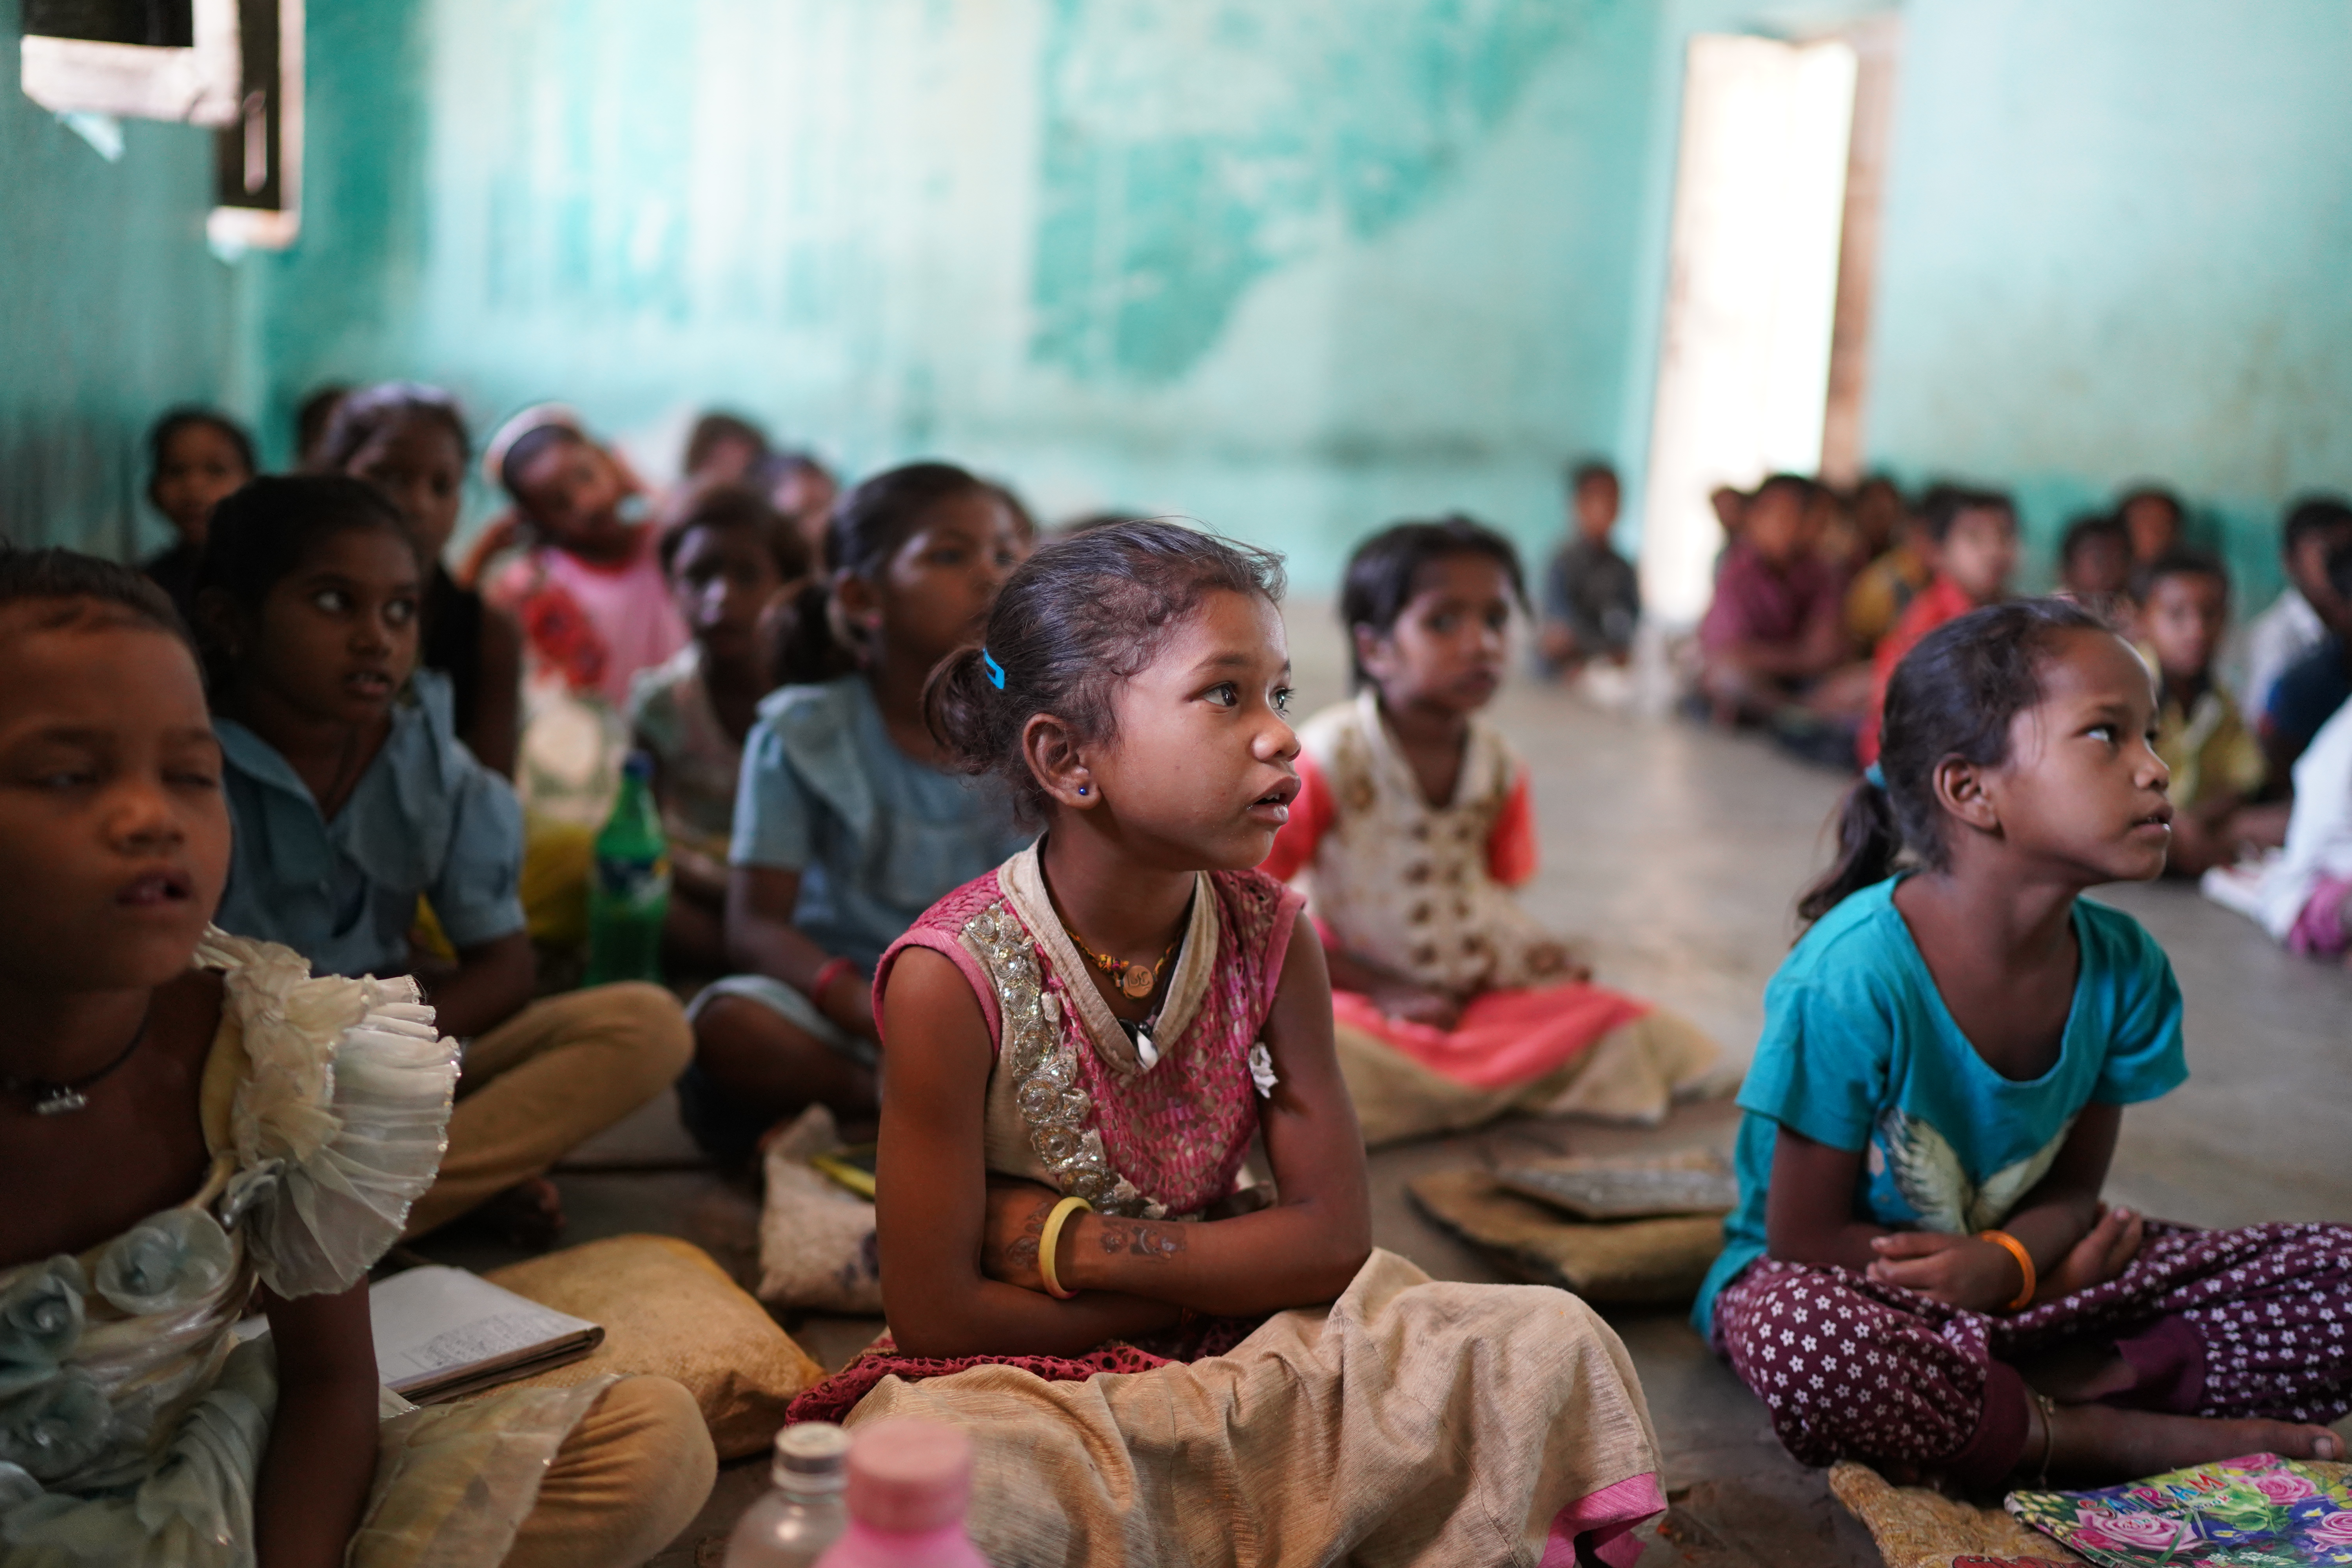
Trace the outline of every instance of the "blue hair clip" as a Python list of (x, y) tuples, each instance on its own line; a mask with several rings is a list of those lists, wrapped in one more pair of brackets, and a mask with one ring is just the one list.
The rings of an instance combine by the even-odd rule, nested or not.
[(1864, 776), (1868, 784), (1883, 792), (1888, 787), (1882, 766), (1874, 761), (1864, 770)]
[(1005, 688), (1006, 675), (1003, 668), (983, 646), (982, 652), (985, 671), (992, 686), (1001, 692)]

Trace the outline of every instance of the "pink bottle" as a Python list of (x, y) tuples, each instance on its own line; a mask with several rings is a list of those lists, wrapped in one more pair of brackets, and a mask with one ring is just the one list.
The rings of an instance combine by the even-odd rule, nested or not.
[(851, 1521), (847, 1531), (819, 1558), (817, 1568), (989, 1568), (971, 1541), (963, 1523), (971, 1489), (973, 1457), (971, 1440), (958, 1429), (919, 1420), (900, 1418), (872, 1423), (856, 1429), (849, 1455), (846, 1498)]

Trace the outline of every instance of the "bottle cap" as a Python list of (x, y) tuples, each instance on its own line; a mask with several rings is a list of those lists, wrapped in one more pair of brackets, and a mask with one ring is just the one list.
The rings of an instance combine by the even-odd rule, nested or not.
[(655, 759), (649, 752), (640, 749), (631, 751), (625, 759), (623, 769), (625, 776), (643, 782), (648, 782), (652, 779), (655, 769)]
[(830, 1422), (803, 1422), (782, 1427), (774, 1438), (772, 1479), (775, 1485), (803, 1492), (834, 1492), (845, 1485), (847, 1458), (852, 1444), (849, 1433)]
[(856, 1433), (848, 1458), (847, 1506), (854, 1519), (880, 1532), (902, 1534), (925, 1533), (959, 1522), (964, 1516), (971, 1488), (973, 1452), (970, 1438), (953, 1427), (910, 1418), (895, 1418), (865, 1425)]

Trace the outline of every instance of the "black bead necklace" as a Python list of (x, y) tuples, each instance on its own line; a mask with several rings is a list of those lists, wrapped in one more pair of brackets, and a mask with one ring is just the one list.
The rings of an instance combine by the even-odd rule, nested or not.
[(41, 1117), (70, 1113), (84, 1108), (89, 1101), (86, 1091), (121, 1068), (136, 1051), (146, 1037), (152, 1008), (152, 1001), (131, 1038), (118, 1055), (104, 1066), (79, 1078), (60, 1082), (37, 1077), (0, 1079), (0, 1093), (31, 1093), (31, 1110)]

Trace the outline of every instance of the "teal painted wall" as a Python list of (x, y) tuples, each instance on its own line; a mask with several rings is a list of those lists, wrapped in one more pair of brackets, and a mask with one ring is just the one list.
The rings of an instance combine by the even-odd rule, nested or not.
[(312, 180), (300, 248), (260, 260), (271, 425), (318, 381), (399, 374), (446, 380), (483, 416), (559, 395), (665, 459), (696, 404), (739, 405), (856, 469), (942, 452), (1015, 478), (1048, 515), (1113, 504), (1185, 512), (1294, 552), (1302, 579), (1327, 579), (1350, 540), (1395, 514), (1465, 505), (1538, 539), (1556, 526), (1559, 463), (1612, 446), (1623, 427), (1633, 229), (1645, 169), (1654, 17), (1642, 0), (1341, 0), (1270, 8), (1239, 0), (713, 0), (664, 8), (611, 0), (311, 0)]
[(1911, 477), (1948, 472), (2006, 480), (2019, 489), (2032, 532), (2047, 544), (2071, 513), (2145, 476), (2162, 476), (2189, 495), (2207, 542), (2225, 543), (2251, 602), (2274, 592), (2280, 505), (2305, 488), (2352, 488), (2352, 8), (2338, 0), (1912, 0), (1896, 122), (1867, 417), (1871, 450)]
[(184, 400), (236, 402), (238, 279), (206, 252), (203, 226), (211, 194), (213, 148), (209, 133), (181, 126), (127, 122), (123, 158), (113, 164), (17, 90), (19, 37), (13, 5), (0, 29), (0, 536), (18, 544), (75, 543), (121, 555), (162, 543), (166, 531), (141, 500), (140, 437), (163, 405)]
[[(1685, 43), (1700, 29), (1808, 37), (1881, 8), (1864, 0), (311, 0), (306, 229), (294, 251), (223, 265), (204, 252), (205, 136), (138, 123), (113, 166), (11, 90), (0, 121), (0, 518), (20, 536), (129, 544), (138, 430), (168, 401), (207, 396), (254, 416), (277, 458), (294, 401), (318, 381), (406, 374), (454, 384), (483, 420), (537, 396), (566, 396), (659, 465), (698, 404), (737, 404), (856, 471), (922, 452), (956, 455), (1016, 479), (1049, 514), (1111, 504), (1188, 512), (1293, 552), (1303, 582), (1323, 584), (1349, 540), (1391, 516), (1463, 505), (1537, 541), (1554, 528), (1557, 464), (1584, 451), (1614, 452), (1637, 486), (1648, 434)], [(2300, 489), (2351, 482), (2352, 186), (2352, 13), (2337, 0), (1908, 0), (1865, 433), (1872, 456), (1914, 479), (1948, 473), (2016, 484), (2038, 540), (2125, 481), (2158, 473), (2187, 489), (2258, 597), (2269, 590), (2277, 507)]]

